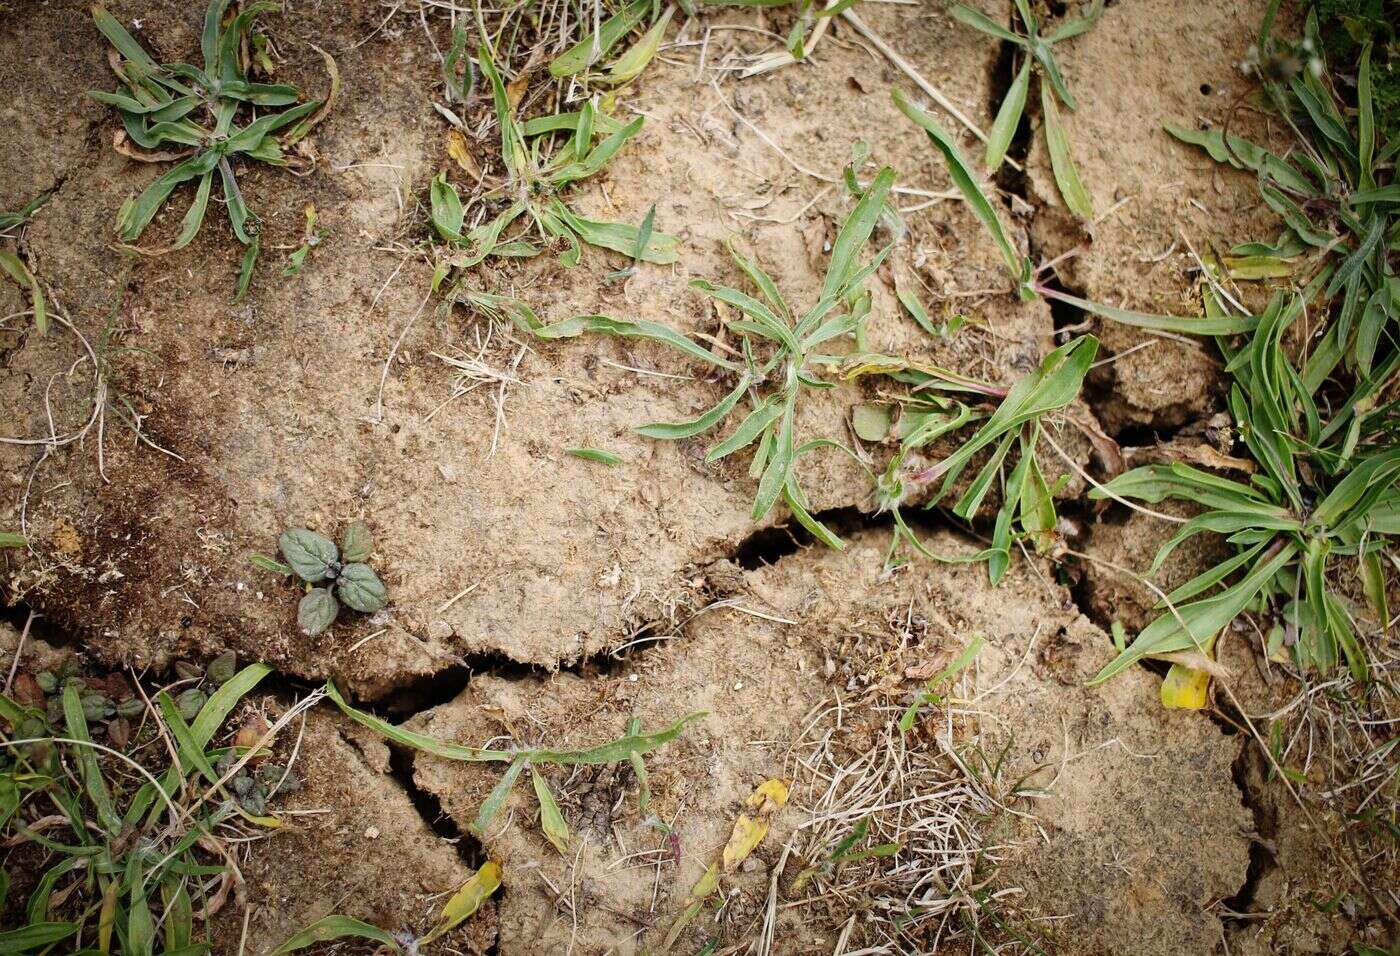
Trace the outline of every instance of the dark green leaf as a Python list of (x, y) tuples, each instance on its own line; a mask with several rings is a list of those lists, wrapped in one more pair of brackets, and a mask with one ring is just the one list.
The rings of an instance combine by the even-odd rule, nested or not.
[(344, 566), (336, 580), (336, 591), (341, 601), (354, 610), (364, 613), (372, 613), (384, 607), (388, 600), (386, 589), (373, 570), (368, 565), (361, 563), (349, 563)]
[(285, 531), (279, 538), (279, 546), (283, 555), (296, 574), (304, 580), (313, 583), (326, 579), (331, 573), (331, 566), (339, 562), (340, 556), (335, 544), (329, 538), (306, 529), (293, 528)]
[(318, 587), (309, 590), (299, 603), (297, 617), (298, 625), (302, 632), (308, 636), (315, 636), (325, 631), (334, 621), (338, 615), (339, 605), (328, 588)]

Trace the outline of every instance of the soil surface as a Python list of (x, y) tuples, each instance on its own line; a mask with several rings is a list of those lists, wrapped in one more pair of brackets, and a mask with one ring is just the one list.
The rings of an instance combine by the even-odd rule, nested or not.
[[(571, 858), (544, 842), (524, 779), (480, 839), (468, 830), (502, 768), (402, 753), (326, 708), (311, 712), (302, 741), (302, 817), (249, 851), (243, 870), (249, 907), (216, 922), (216, 952), (268, 952), (297, 927), (334, 911), (421, 933), (451, 891), (487, 856), (504, 862), (503, 892), (453, 939), (458, 952), (654, 953), (750, 792), (770, 776), (794, 782), (793, 796), (752, 858), (724, 880), (729, 902), (684, 930), (677, 951), (744, 942), (768, 925), (774, 952), (933, 951), (932, 923), (899, 940), (883, 936), (869, 897), (788, 893), (783, 858), (809, 852), (823, 781), (800, 756), (822, 726), (851, 759), (875, 746), (919, 686), (977, 634), (988, 644), (945, 703), (928, 707), (909, 740), (910, 754), (1003, 753), (958, 818), (1004, 892), (982, 908), (984, 931), (1060, 953), (1340, 952), (1350, 927), (1324, 926), (1294, 906), (1336, 875), (1300, 862), (1327, 847), (1295, 828), (1259, 862), (1260, 820), (1291, 818), (1236, 734), (1204, 713), (1163, 710), (1157, 673), (1140, 667), (1103, 686), (1085, 683), (1113, 653), (1108, 623), (1142, 626), (1155, 599), (1130, 579), (1091, 561), (1066, 568), (1019, 555), (997, 589), (981, 564), (919, 563), (882, 575), (890, 526), (874, 512), (868, 473), (837, 452), (803, 457), (798, 474), (812, 505), (848, 539), (844, 553), (810, 545), (781, 509), (755, 524), (747, 455), (706, 465), (704, 440), (653, 442), (634, 426), (696, 416), (728, 389), (669, 350), (610, 337), (545, 343), (435, 298), (424, 208), (430, 179), (445, 168), (467, 195), (474, 185), (447, 155), (441, 62), (452, 28), (432, 4), (293, 2), (263, 18), (279, 52), (278, 77), (319, 95), (328, 84), (313, 43), (336, 57), (343, 86), (334, 109), (311, 137), (309, 172), (247, 164), (238, 182), (263, 222), (263, 257), (246, 300), (230, 305), (241, 252), (219, 207), (188, 248), (155, 258), (120, 248), (112, 227), (118, 208), (162, 171), (112, 149), (117, 117), (82, 93), (114, 84), (86, 6), (57, 0), (9, 9), (0, 39), (7, 136), (0, 138), (0, 209), (53, 192), (23, 233), (22, 250), (66, 322), (40, 337), (21, 319), (0, 326), (0, 436), (32, 442), (0, 445), (0, 530), (24, 530), (31, 547), (0, 554), (6, 602), (41, 614), (41, 635), (107, 665), (157, 669), (231, 649), (277, 668), (286, 694), (331, 677), (357, 702), (454, 743), (585, 746), (705, 710), (678, 740), (646, 757), (653, 804), (642, 814), (631, 767), (542, 767), (578, 840)], [(645, 130), (573, 198), (581, 214), (637, 223), (655, 203), (657, 228), (682, 238), (681, 262), (610, 281), (624, 258), (592, 247), (572, 270), (550, 256), (477, 270), (478, 288), (521, 296), (546, 320), (596, 312), (714, 334), (719, 319), (691, 278), (743, 285), (723, 245), (732, 238), (754, 252), (795, 304), (815, 301), (836, 227), (851, 206), (840, 176), (857, 140), (897, 172), (907, 230), (874, 280), (870, 347), (1009, 385), (1086, 319), (1016, 298), (992, 242), (952, 189), (937, 152), (891, 104), (890, 89), (916, 87), (877, 47), (885, 43), (985, 130), (1010, 79), (1001, 47), (926, 2), (859, 6), (868, 35), (839, 18), (807, 62), (751, 78), (737, 74), (789, 26), (786, 12), (714, 9), (675, 32), (642, 79), (617, 94), (617, 116), (645, 115)], [(1259, 123), (1235, 112), (1242, 60), (1267, 3), (1122, 0), (1057, 55), (1080, 106), (1065, 122), (1097, 218), (1077, 222), (1058, 200), (1034, 107), (997, 193), (1015, 242), (1040, 262), (1081, 247), (1056, 270), (1065, 289), (1126, 308), (1193, 312), (1193, 253), (1273, 234), (1252, 182), (1169, 138), (1162, 123)], [(1108, 360), (1052, 435), (1070, 462), (1042, 447), (1041, 461), (1067, 501), (1085, 491), (1081, 470), (1107, 474), (1087, 435), (1103, 434), (1129, 449), (1165, 439), (1200, 456), (1223, 395), (1219, 358), (1202, 345), (1089, 319)], [(390, 606), (309, 639), (296, 630), (297, 587), (248, 563), (290, 525), (334, 535), (355, 518), (371, 524)], [(1140, 573), (1171, 528), (1131, 514), (1068, 506), (1071, 545)], [(108, 6), (163, 61), (195, 59), (201, 12), (189, 3), (115, 1)], [(855, 439), (851, 408), (881, 393), (868, 379), (805, 395), (799, 434), (853, 442), (877, 472), (894, 447)], [(898, 309), (894, 283), (911, 284), (934, 314), (968, 317), (956, 337), (932, 339)], [(298, 276), (279, 277), (310, 202), (329, 233)], [(985, 522), (955, 530), (929, 511), (920, 531), (940, 553), (972, 555)], [(480, 91), (468, 108), (470, 151), (490, 170), (498, 136)], [(180, 189), (142, 243), (169, 244), (190, 197)], [(1177, 583), (1201, 568), (1205, 547), (1178, 551), (1163, 580)], [(1240, 905), (1291, 912), (1286, 929), (1233, 916)], [(566, 454), (581, 445), (620, 455), (614, 469)], [(28, 299), (0, 282), (0, 316), (22, 313)], [(470, 360), (490, 373), (470, 381), (445, 359)], [(1009, 23), (1010, 2), (983, 2), (989, 17)], [(527, 115), (556, 108), (530, 94)]]

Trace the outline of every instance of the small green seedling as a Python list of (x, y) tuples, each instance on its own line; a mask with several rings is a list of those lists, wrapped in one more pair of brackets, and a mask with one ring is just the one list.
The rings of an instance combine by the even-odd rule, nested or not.
[(643, 734), (639, 720), (630, 720), (624, 736), (603, 744), (581, 749), (561, 750), (547, 748), (485, 749), (447, 742), (392, 724), (350, 705), (331, 682), (326, 684), (325, 693), (347, 717), (398, 744), (449, 760), (472, 762), (494, 762), (507, 764), (505, 772), (483, 802), (470, 829), (478, 838), (485, 836), (491, 823), (503, 807), (521, 773), (529, 767), (532, 775), (532, 786), (540, 811), (541, 830), (547, 839), (563, 854), (567, 855), (570, 834), (556, 800), (537, 768), (546, 765), (568, 766), (616, 764), (629, 761), (635, 770), (640, 765), (639, 786), (645, 786), (645, 767), (641, 760), (643, 755), (677, 738), (688, 723), (705, 716), (705, 711), (688, 714), (663, 730)]
[(844, 865), (867, 859), (893, 857), (901, 850), (902, 844), (898, 842), (888, 842), (861, 849), (856, 846), (864, 842), (869, 832), (870, 817), (863, 817), (850, 832), (837, 843), (824, 859), (799, 871), (792, 885), (793, 893), (800, 892), (811, 879), (819, 875), (832, 875)]
[[(598, 111), (593, 99), (585, 102), (579, 111), (520, 122), (516, 119), (503, 81), (487, 48), (479, 49), (479, 63), (490, 84), (497, 121), (501, 131), (501, 157), (505, 170), (505, 183), (488, 193), (485, 200), (507, 202), (506, 208), (481, 225), (467, 229), (465, 208), (456, 189), (442, 173), (433, 181), (430, 193), (431, 223), (453, 251), (440, 261), (434, 284), (439, 285), (452, 269), (467, 270), (491, 256), (532, 257), (541, 253), (540, 241), (556, 241), (565, 246), (559, 260), (568, 267), (579, 263), (582, 243), (612, 250), (649, 263), (668, 264), (678, 260), (677, 237), (652, 230), (649, 216), (644, 231), (629, 224), (588, 219), (574, 212), (562, 196), (570, 185), (598, 174), (645, 122), (641, 116), (624, 125)], [(526, 228), (505, 237), (522, 216), (529, 222)]]
[(661, 440), (679, 440), (705, 433), (722, 423), (748, 394), (752, 407), (729, 437), (708, 449), (706, 460), (712, 462), (758, 443), (749, 473), (759, 481), (752, 514), (756, 521), (767, 515), (781, 496), (800, 524), (829, 547), (843, 548), (841, 540), (810, 514), (792, 468), (802, 455), (824, 448), (847, 449), (829, 438), (797, 443), (797, 398), (804, 388), (832, 388), (834, 383), (819, 378), (822, 368), (840, 364), (839, 357), (820, 353), (818, 345), (852, 334), (861, 342), (871, 298), (862, 285), (890, 253), (888, 246), (863, 265), (858, 256), (880, 220), (895, 177), (891, 168), (881, 169), (839, 229), (818, 302), (799, 316), (782, 296), (769, 275), (731, 245), (734, 261), (763, 297), (763, 302), (741, 291), (696, 279), (691, 285), (743, 315), (725, 322), (740, 337), (742, 363), (720, 356), (693, 339), (657, 322), (620, 320), (600, 315), (582, 315), (546, 325), (523, 300), (491, 293), (459, 291), (460, 300), (487, 315), (512, 322), (520, 330), (542, 339), (570, 338), (586, 332), (654, 341), (737, 377), (734, 386), (718, 403), (691, 421), (647, 424), (637, 429), (642, 435)]
[(341, 602), (360, 613), (373, 613), (387, 605), (387, 591), (367, 561), (373, 549), (373, 534), (363, 521), (354, 521), (345, 529), (340, 550), (330, 539), (309, 530), (296, 528), (286, 530), (279, 538), (279, 545), (285, 564), (261, 555), (253, 555), (251, 559), (256, 566), (286, 574), (294, 574), (306, 583), (306, 592), (298, 607), (298, 625), (305, 634), (313, 636), (324, 632), (337, 619)]
[(1073, 162), (1060, 118), (1058, 102), (1072, 111), (1077, 107), (1052, 52), (1052, 45), (1090, 31), (1102, 12), (1105, 0), (1092, 0), (1081, 14), (1065, 22), (1048, 35), (1041, 35), (1039, 21), (1029, 0), (1015, 0), (1016, 9), (1026, 34), (1013, 32), (972, 7), (959, 3), (950, 7), (950, 15), (959, 21), (999, 40), (1011, 43), (1020, 48), (1022, 60), (1020, 67), (1000, 106), (987, 142), (986, 167), (990, 172), (999, 168), (1019, 126), (1027, 99), (1033, 66), (1039, 79), (1044, 129), (1054, 177), (1067, 207), (1077, 215), (1087, 219), (1093, 216), (1092, 203)]
[[(234, 881), (231, 844), (254, 837), (239, 832), (239, 826), (277, 827), (279, 820), (249, 811), (295, 783), (294, 774), (266, 764), (249, 774), (247, 747), (221, 742), (231, 715), (271, 669), (258, 663), (240, 670), (225, 656), (185, 677), (202, 681), (199, 698), (156, 690), (151, 704), (116, 675), (82, 676), (71, 659), (56, 671), (27, 675), (28, 693), (0, 694), (0, 837), (19, 864), (24, 898), (5, 901), (7, 922), (0, 934), (0, 953), (163, 953), (169, 956), (210, 952), (206, 922)], [(0, 901), (11, 887), (10, 872), (0, 868)], [(241, 759), (245, 766), (223, 780)]]
[(720, 357), (689, 338), (664, 327), (582, 317), (556, 325), (591, 321), (589, 330), (606, 334), (647, 337), (678, 349), (690, 356), (738, 375), (732, 389), (714, 406), (690, 421), (641, 425), (639, 433), (660, 440), (680, 440), (708, 432), (725, 420), (747, 394), (752, 407), (732, 433), (707, 451), (706, 461), (713, 462), (758, 443), (749, 474), (759, 480), (751, 517), (763, 519), (782, 496), (798, 522), (826, 545), (840, 550), (843, 542), (810, 514), (793, 469), (800, 456), (821, 448), (842, 447), (827, 439), (798, 443), (797, 400), (804, 388), (832, 388), (834, 383), (820, 379), (820, 368), (840, 363), (838, 358), (820, 353), (820, 345), (854, 333), (860, 339), (871, 298), (862, 285), (886, 258), (889, 248), (880, 251), (870, 262), (862, 264), (858, 256), (875, 228), (894, 180), (893, 169), (881, 169), (843, 224), (834, 244), (819, 300), (803, 315), (794, 311), (762, 268), (730, 245), (733, 260), (762, 296), (762, 301), (735, 289), (696, 279), (691, 285), (744, 316), (727, 320), (727, 326), (741, 338), (742, 365)]
[(1288, 44), (1271, 37), (1267, 21), (1259, 51), (1279, 67), (1253, 63), (1267, 98), (1294, 133), (1297, 147), (1281, 156), (1236, 135), (1217, 129), (1199, 130), (1167, 125), (1168, 133), (1207, 152), (1215, 161), (1256, 174), (1262, 200), (1285, 224), (1275, 242), (1250, 242), (1235, 246), (1220, 262), (1229, 278), (1251, 280), (1329, 272), (1323, 299), (1340, 298), (1330, 325), (1302, 372), (1307, 383), (1319, 383), (1339, 369), (1379, 386), (1396, 371), (1400, 337), (1400, 282), (1394, 253), (1400, 221), (1400, 184), (1395, 175), (1396, 158), (1400, 156), (1400, 134), (1385, 143), (1379, 142), (1370, 44), (1363, 46), (1355, 81), (1356, 106), (1352, 109), (1335, 88), (1319, 59), (1317, 70), (1307, 68), (1300, 49), (1322, 50), (1316, 11), (1307, 16), (1304, 44)]
[[(1352, 399), (1329, 409), (1317, 400), (1317, 387), (1293, 366), (1283, 343), (1291, 326), (1309, 312), (1309, 297), (1320, 289), (1329, 274), (1325, 271), (1302, 293), (1274, 295), (1241, 348), (1219, 339), (1233, 380), (1229, 402), (1241, 444), (1259, 468), (1248, 484), (1205, 472), (1180, 462), (1135, 468), (1091, 493), (1094, 498), (1118, 497), (1154, 503), (1171, 498), (1205, 507), (1159, 549), (1151, 570), (1154, 574), (1177, 546), (1199, 533), (1221, 535), (1236, 552), (1166, 595), (1158, 616), (1094, 679), (1102, 681), (1142, 658), (1208, 651), (1219, 633), (1246, 609), (1265, 611), (1286, 624), (1277, 633), (1293, 635), (1285, 647), (1299, 666), (1328, 672), (1344, 661), (1356, 681), (1365, 680), (1370, 670), (1340, 568), (1348, 568), (1361, 585), (1380, 627), (1389, 622), (1383, 558), (1400, 529), (1400, 449), (1394, 442), (1394, 412)], [(1207, 313), (1223, 311), (1220, 302), (1207, 294)]]
[[(110, 13), (98, 5), (91, 10), (96, 26), (116, 50), (111, 64), (121, 84), (116, 92), (89, 91), (88, 96), (119, 110), (126, 136), (144, 153), (130, 153), (152, 163), (180, 159), (174, 166), (154, 180), (139, 197), (122, 205), (117, 222), (120, 239), (129, 244), (137, 241), (179, 184), (196, 181), (195, 195), (175, 242), (159, 252), (173, 251), (191, 243), (203, 223), (216, 173), (234, 235), (247, 248), (239, 280), (239, 298), (245, 293), (259, 249), (258, 220), (245, 203), (236, 180), (235, 164), (247, 160), (279, 166), (288, 164), (283, 149), (302, 139), (321, 117), (319, 101), (299, 103), (300, 93), (294, 86), (250, 81), (248, 34), (257, 15), (276, 6), (262, 1), (243, 5), (237, 14), (226, 19), (231, 0), (210, 0), (201, 35), (203, 69), (184, 63), (158, 64)], [(239, 126), (239, 116), (245, 109), (258, 111), (258, 115)]]
[[(41, 286), (18, 253), (0, 249), (0, 271), (17, 284), (29, 290), (36, 329), (44, 335), (48, 328), (46, 302)], [(8, 238), (11, 231), (23, 226), (34, 213), (48, 201), (52, 193), (42, 193), (16, 212), (0, 212), (0, 235)]]
[(291, 277), (299, 274), (312, 250), (318, 247), (328, 234), (327, 230), (318, 225), (318, 216), (314, 203), (307, 203), (304, 210), (306, 222), (302, 243), (290, 254), (282, 272), (282, 277)]
[[(1067, 478), (1048, 484), (1036, 457), (1045, 418), (1073, 403), (1097, 352), (1098, 340), (1085, 334), (1048, 353), (1037, 369), (1008, 389), (981, 382), (940, 367), (882, 355), (858, 354), (846, 360), (847, 379), (878, 373), (913, 388), (894, 431), (901, 445), (881, 476), (873, 476), (877, 508), (892, 515), (895, 530), (886, 559), (887, 568), (899, 565), (897, 553), (905, 543), (926, 557), (943, 562), (986, 561), (992, 585), (998, 584), (1009, 567), (1012, 544), (1028, 541), (1040, 554), (1054, 551), (1058, 518), (1054, 500)], [(939, 486), (924, 507), (940, 506), (973, 459), (990, 448), (990, 456), (952, 507), (953, 514), (968, 521), (977, 515), (990, 491), (999, 483), (1001, 495), (990, 546), (968, 558), (951, 558), (933, 553), (922, 543), (903, 515), (901, 507), (917, 486), (938, 480)], [(932, 466), (909, 475), (904, 465), (913, 453), (980, 420), (977, 431), (952, 454)], [(969, 394), (980, 397), (979, 407), (994, 402), (996, 407), (989, 412), (955, 396)], [(1007, 476), (1003, 470), (1013, 446), (1017, 449), (1016, 463)]]

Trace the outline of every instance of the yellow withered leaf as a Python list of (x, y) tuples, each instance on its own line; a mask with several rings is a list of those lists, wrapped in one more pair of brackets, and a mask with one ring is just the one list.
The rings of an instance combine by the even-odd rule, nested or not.
[(739, 815), (734, 824), (731, 836), (723, 850), (722, 863), (724, 872), (731, 872), (743, 862), (762, 840), (768, 831), (770, 818), (777, 809), (785, 805), (788, 795), (788, 788), (785, 782), (777, 779), (769, 779), (759, 786), (745, 801), (747, 806), (757, 811), (756, 817), (746, 812)]
[(766, 781), (758, 787), (746, 800), (746, 805), (760, 809), (761, 813), (770, 814), (778, 808), (784, 806), (787, 801), (789, 789), (784, 781), (774, 778)]
[(448, 130), (446, 148), (449, 156), (458, 164), (460, 168), (475, 180), (480, 181), (482, 176), (480, 168), (471, 154), (465, 138), (461, 132), (455, 128)]
[(723, 850), (723, 868), (726, 873), (731, 872), (747, 857), (769, 831), (767, 818), (753, 819), (746, 813), (741, 813), (735, 821), (731, 837)]
[(419, 943), (424, 945), (437, 939), (450, 931), (473, 915), (501, 884), (502, 869), (499, 862), (488, 860), (476, 873), (463, 883), (444, 906), (437, 924)]
[(1207, 672), (1176, 663), (1170, 668), (1161, 686), (1161, 702), (1165, 708), (1200, 709), (1206, 705), (1210, 676)]

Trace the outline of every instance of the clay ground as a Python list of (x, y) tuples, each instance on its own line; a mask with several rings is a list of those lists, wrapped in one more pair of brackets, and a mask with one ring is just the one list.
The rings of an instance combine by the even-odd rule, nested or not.
[[(747, 458), (707, 466), (702, 441), (655, 442), (632, 431), (641, 422), (688, 418), (718, 400), (721, 387), (667, 350), (598, 337), (545, 344), (432, 298), (426, 188), (448, 159), (440, 61), (451, 27), (435, 6), (294, 1), (264, 18), (283, 58), (280, 77), (315, 92), (327, 85), (313, 43), (335, 55), (344, 87), (313, 139), (317, 163), (304, 177), (258, 165), (239, 173), (248, 202), (264, 220), (264, 258), (245, 302), (230, 306), (240, 251), (219, 208), (186, 250), (151, 259), (115, 247), (115, 211), (158, 172), (111, 149), (116, 118), (82, 91), (112, 87), (104, 46), (81, 3), (13, 4), (0, 28), (0, 89), (7, 91), (0, 151), (0, 209), (54, 192), (24, 232), (23, 249), (59, 312), (101, 353), (105, 403), (93, 406), (93, 363), (66, 328), (40, 338), (21, 319), (0, 328), (0, 434), (37, 443), (0, 445), (0, 529), (24, 529), (32, 547), (2, 556), (6, 601), (42, 614), (41, 635), (106, 665), (159, 669), (229, 649), (277, 668), (284, 696), (327, 678), (384, 715), (456, 742), (583, 746), (704, 709), (679, 740), (648, 757), (655, 807), (640, 814), (630, 771), (551, 776), (579, 842), (575, 858), (562, 857), (540, 836), (524, 786), (481, 841), (466, 831), (500, 771), (396, 751), (327, 709), (315, 711), (303, 741), (306, 820), (248, 850), (247, 909), (216, 924), (217, 952), (267, 952), (298, 926), (336, 910), (394, 928), (425, 929), (444, 895), (488, 855), (506, 866), (503, 891), (455, 941), (459, 951), (628, 953), (656, 947), (750, 791), (768, 776), (795, 780), (793, 799), (730, 887), (730, 904), (685, 931), (677, 951), (744, 944), (768, 924), (776, 953), (930, 951), (934, 921), (894, 941), (864, 915), (890, 902), (831, 879), (790, 898), (779, 886), (780, 858), (820, 831), (819, 776), (800, 756), (834, 701), (845, 715), (832, 745), (851, 761), (873, 745), (930, 668), (981, 634), (989, 643), (949, 704), (910, 739), (912, 761), (971, 746), (1008, 756), (958, 810), (987, 856), (975, 879), (999, 893), (982, 930), (1013, 952), (1021, 935), (1051, 953), (1340, 952), (1375, 929), (1345, 910), (1310, 906), (1335, 894), (1339, 865), (1248, 757), (1245, 737), (1205, 712), (1163, 711), (1147, 668), (1095, 688), (1082, 685), (1112, 653), (1108, 621), (1140, 625), (1152, 597), (1097, 567), (1019, 558), (996, 590), (980, 566), (918, 563), (881, 575), (890, 526), (873, 512), (869, 478), (842, 455), (803, 458), (802, 487), (849, 540), (840, 554), (795, 536), (782, 509), (755, 525)], [(618, 115), (645, 115), (644, 132), (576, 196), (580, 212), (637, 223), (655, 202), (657, 227), (682, 237), (681, 262), (606, 282), (623, 258), (594, 248), (570, 271), (550, 257), (478, 269), (477, 287), (521, 296), (548, 321), (590, 311), (713, 332), (716, 318), (690, 278), (741, 284), (722, 243), (738, 236), (799, 304), (816, 298), (831, 236), (850, 204), (838, 177), (857, 139), (898, 172), (908, 232), (873, 283), (872, 348), (1010, 384), (1086, 317), (1017, 301), (990, 240), (951, 189), (937, 153), (890, 103), (889, 90), (913, 83), (846, 20), (837, 21), (808, 63), (741, 80), (738, 69), (787, 27), (786, 14), (715, 8), (671, 34), (658, 62), (618, 96)], [(1219, 121), (1242, 89), (1238, 69), (1265, 3), (1120, 0), (1058, 56), (1081, 107), (1066, 124), (1099, 218), (1078, 223), (1058, 200), (1034, 114), (998, 193), (1016, 242), (1040, 262), (1082, 244), (1060, 275), (1072, 291), (1129, 308), (1187, 309), (1193, 284), (1189, 251), (1269, 234), (1253, 182), (1170, 140), (1161, 123)], [(1208, 347), (1088, 320), (1107, 357), (1072, 415), (1128, 447), (1169, 439), (1191, 453), (1222, 406), (1221, 364)], [(357, 517), (371, 524), (390, 607), (308, 639), (295, 628), (296, 589), (247, 563), (289, 525), (333, 533)], [(866, 3), (859, 19), (985, 130), (1008, 80), (1000, 46), (948, 19), (940, 3)], [(1071, 506), (1075, 548), (1145, 570), (1164, 526)], [(201, 11), (190, 3), (111, 3), (165, 61), (194, 57)], [(850, 439), (850, 409), (879, 386), (845, 383), (803, 405), (802, 436)], [(931, 340), (896, 307), (895, 275), (968, 323), (952, 340)], [(299, 241), (307, 201), (330, 233), (297, 277), (280, 279), (281, 260)], [(489, 167), (497, 135), (480, 94), (468, 110), (472, 154)], [(920, 528), (945, 553), (975, 552), (975, 537), (933, 516)], [(499, 376), (465, 392), (443, 356), (475, 357)], [(1077, 468), (1102, 469), (1081, 427), (1054, 432)], [(159, 247), (179, 231), (180, 191), (147, 237)], [(604, 447), (624, 459), (615, 469), (566, 455), (568, 446)], [(0, 316), (28, 308), (17, 286), (0, 283)], [(1167, 575), (1189, 575), (1203, 555), (1184, 551)], [(971, 951), (970, 933), (954, 920), (952, 951)], [(989, 16), (1007, 23), (1010, 3), (983, 1)], [(893, 448), (862, 447), (876, 469)], [(656, 820), (678, 836), (674, 860)]]

